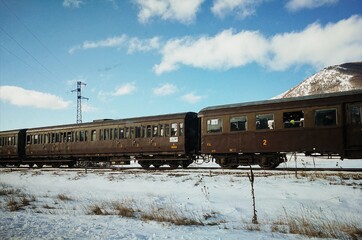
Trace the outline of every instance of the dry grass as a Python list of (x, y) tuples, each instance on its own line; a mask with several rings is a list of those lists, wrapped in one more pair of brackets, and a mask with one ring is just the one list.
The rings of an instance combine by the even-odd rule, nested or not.
[(74, 200), (72, 198), (64, 194), (58, 194), (57, 197), (59, 200), (65, 201), (69, 201)]
[(200, 220), (194, 217), (188, 217), (184, 212), (180, 212), (174, 209), (170, 208), (154, 208), (147, 212), (141, 214), (141, 219), (146, 220), (171, 223), (175, 225), (181, 225), (185, 226), (194, 225), (204, 225)]
[(11, 196), (11, 197), (8, 198), (7, 202), (7, 206), (10, 211), (20, 211), (18, 210), (22, 209), (22, 207), (20, 203), (16, 201), (16, 199), (15, 198)]
[(285, 209), (285, 215), (272, 223), (271, 230), (274, 232), (297, 234), (309, 237), (325, 238), (346, 239), (360, 239), (362, 236), (362, 228), (361, 224), (357, 220), (346, 217), (336, 216), (332, 219), (328, 218), (322, 211), (314, 211), (303, 209), (300, 213), (289, 214)]
[(156, 203), (145, 206), (143, 210), (139, 210), (135, 205), (142, 205), (137, 203), (131, 199), (125, 199), (127, 200), (118, 201), (110, 203), (94, 204), (86, 207), (87, 214), (92, 215), (117, 215), (122, 217), (139, 219), (147, 221), (154, 221), (174, 224), (175, 225), (204, 225), (201, 220), (196, 217), (186, 213), (186, 212), (179, 209), (176, 209), (170, 205), (159, 207)]
[(7, 209), (10, 211), (18, 211), (24, 209), (24, 207), (31, 205), (31, 202), (36, 201), (35, 196), (28, 196), (21, 192), (21, 190), (17, 189), (8, 188), (6, 185), (2, 184), (1, 186), (0, 193), (0, 197), (3, 196), (7, 197), (6, 201), (5, 199)]
[(133, 209), (133, 207), (128, 204), (124, 202), (114, 202), (113, 204), (114, 210), (116, 210), (118, 215), (124, 217), (131, 218), (135, 217), (137, 210)]
[(102, 207), (97, 204), (92, 204), (94, 205), (89, 206), (88, 214), (91, 215), (110, 215), (110, 213)]

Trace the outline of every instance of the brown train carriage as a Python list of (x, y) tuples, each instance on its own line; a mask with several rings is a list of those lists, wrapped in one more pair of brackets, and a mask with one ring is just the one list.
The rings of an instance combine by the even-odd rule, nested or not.
[(27, 131), (25, 152), (26, 158), (23, 162), (31, 165), (36, 164), (41, 167), (44, 164), (50, 164), (54, 166), (58, 166), (63, 164), (85, 166), (91, 162), (120, 163), (129, 163), (130, 159), (137, 159), (143, 168), (148, 168), (151, 164), (157, 167), (166, 164), (176, 168), (180, 165), (186, 167), (193, 161), (198, 150), (196, 147), (198, 129), (198, 119), (196, 113), (189, 112), (183, 113), (116, 120), (98, 120), (91, 123), (77, 124), (43, 128), (30, 129)]
[(258, 164), (265, 168), (274, 168), (285, 160), (285, 152), (303, 152), (310, 153), (314, 152), (330, 154), (339, 154), (341, 158), (362, 158), (362, 126), (361, 122), (362, 100), (362, 90), (293, 98), (261, 101), (212, 107), (208, 107), (198, 112), (201, 119), (201, 152), (213, 156), (222, 167), (233, 168), (241, 165)]
[(18, 165), (19, 165), (20, 161), (20, 159), (24, 157), (24, 150), (25, 140), (24, 142), (25, 136), (25, 131), (27, 130), (12, 130), (10, 131), (4, 131), (0, 132), (0, 166), (6, 166), (7, 164)]

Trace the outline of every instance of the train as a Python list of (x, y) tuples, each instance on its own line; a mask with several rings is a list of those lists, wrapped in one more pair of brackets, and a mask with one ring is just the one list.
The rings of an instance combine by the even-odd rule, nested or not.
[(109, 119), (96, 120), (92, 122), (5, 131), (0, 132), (0, 167), (26, 165), (30, 167), (48, 165), (58, 167), (66, 165), (70, 167), (107, 166), (114, 164), (128, 164), (133, 160), (137, 161), (143, 169), (158, 168), (165, 165), (173, 169), (180, 167), (186, 168), (192, 163), (201, 159), (212, 159), (223, 168), (236, 168), (240, 166), (258, 165), (264, 169), (273, 169), (287, 160), (286, 156), (287, 152), (297, 152), (339, 155), (341, 159), (362, 159), (362, 90), (332, 93), (290, 98), (276, 99), (207, 107), (197, 112), (190, 112), (122, 119), (115, 120)]

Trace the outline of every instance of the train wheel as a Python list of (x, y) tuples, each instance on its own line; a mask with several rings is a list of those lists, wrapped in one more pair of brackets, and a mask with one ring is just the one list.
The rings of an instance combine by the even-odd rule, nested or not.
[(138, 163), (140, 164), (143, 169), (149, 169), (150, 165), (149, 163), (143, 162)]
[(192, 163), (182, 163), (182, 168), (185, 169)]
[(33, 168), (34, 167), (34, 163), (30, 163), (28, 164), (29, 168)]
[(179, 167), (179, 163), (175, 163), (177, 162), (173, 163), (170, 163), (168, 164), (170, 168), (171, 169), (177, 169)]
[(278, 157), (263, 157), (259, 163), (259, 166), (263, 169), (267, 170), (276, 168), (280, 163)]
[(44, 164), (42, 163), (38, 163), (36, 164), (38, 168), (42, 168)]
[(75, 166), (75, 162), (72, 162), (68, 164), (69, 169), (70, 168), (73, 168)]
[(58, 168), (62, 165), (59, 163), (53, 163), (52, 166), (54, 168)]
[(161, 165), (162, 164), (153, 164), (154, 168), (159, 169)]

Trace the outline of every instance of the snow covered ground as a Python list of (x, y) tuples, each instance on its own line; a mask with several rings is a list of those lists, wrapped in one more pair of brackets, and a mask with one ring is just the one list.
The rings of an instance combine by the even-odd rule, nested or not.
[[(302, 171), (296, 172), (282, 172), (254, 171), (255, 177), (254, 188), (258, 224), (252, 224), (253, 206), (250, 181), (247, 176), (248, 168), (235, 170), (220, 170), (214, 162), (206, 165), (216, 169), (197, 171), (193, 170), (151, 171), (138, 170), (110, 171), (75, 170), (71, 171), (54, 170), (42, 171), (36, 169), (11, 172), (9, 168), (0, 170), (0, 239), (303, 239), (307, 237), (300, 232), (294, 231), (291, 223), (295, 221), (300, 225), (310, 223), (317, 233), (328, 225), (337, 228), (344, 223), (362, 233), (362, 173)], [(306, 157), (299, 154), (296, 163), (292, 157), (288, 156), (291, 161), (280, 167), (315, 167), (319, 167), (362, 168), (362, 160), (344, 160)], [(333, 238), (350, 238), (351, 234), (345, 234), (341, 231), (336, 233)]]

